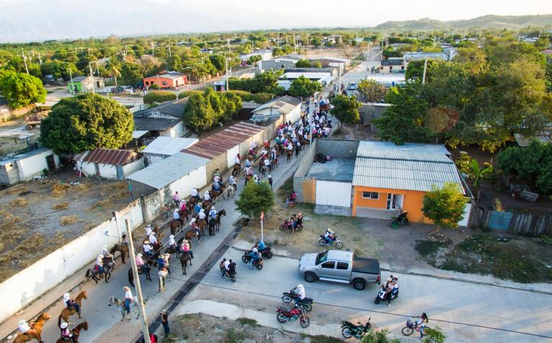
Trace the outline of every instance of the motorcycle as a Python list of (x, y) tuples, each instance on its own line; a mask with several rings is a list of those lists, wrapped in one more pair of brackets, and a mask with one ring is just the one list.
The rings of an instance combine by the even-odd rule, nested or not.
[(392, 217), (393, 221), (392, 224), (392, 228), (394, 229), (398, 229), (399, 226), (404, 225), (409, 225), (409, 221), (407, 218), (407, 213), (409, 212), (403, 212), (397, 217)]
[(358, 325), (356, 325), (347, 321), (342, 321), (341, 331), (343, 336), (347, 339), (353, 337), (354, 337), (360, 340), (371, 328), (370, 319), (372, 318), (369, 318), (365, 325), (363, 325), (359, 322), (358, 321)]
[[(313, 300), (312, 298), (304, 297), (306, 298), (302, 300), (298, 300), (296, 304), (298, 307), (302, 307), (305, 311), (309, 312), (312, 311)], [(281, 298), (283, 302), (288, 303), (292, 302), (293, 301), (297, 298), (298, 298), (298, 294), (294, 292), (294, 290), (293, 289), (288, 292), (284, 292), (282, 298)]]
[(273, 254), (270, 247), (266, 246), (265, 249), (261, 250), (258, 251), (261, 252), (262, 257), (264, 258), (271, 259), (273, 255)]
[(343, 242), (338, 239), (337, 236), (334, 236), (333, 240), (329, 240), (331, 241), (327, 243), (324, 237), (324, 235), (320, 235), (319, 242), (318, 240), (319, 245), (323, 246), (327, 246), (329, 247), (335, 244), (335, 248), (340, 249), (344, 248), (343, 247)]
[(301, 224), (297, 225), (297, 226), (294, 230), (292, 226), (292, 221), (287, 219), (284, 219), (283, 223), (281, 224), (279, 228), (281, 232), (282, 231), (291, 230), (293, 233), (293, 231), (298, 232), (302, 231), (303, 227), (303, 225)]
[(277, 318), (278, 322), (282, 323), (294, 321), (298, 319), (300, 323), (301, 327), (305, 328), (310, 325), (310, 320), (305, 314), (304, 309), (297, 306), (290, 310), (286, 309), (288, 308), (278, 306), (276, 319)]
[[(249, 263), (254, 259), (249, 255), (250, 251), (246, 251), (242, 257), (242, 262), (246, 263), (247, 264)], [(261, 270), (263, 267), (263, 263), (262, 258), (258, 260), (252, 262), (253, 267), (258, 268), (256, 269)]]
[[(374, 301), (375, 304), (379, 304), (382, 301), (387, 301), (386, 297), (385, 299), (386, 294), (386, 290), (383, 286), (378, 292)], [(398, 287), (392, 289), (390, 294), (391, 300), (393, 300), (398, 297), (399, 293), (399, 289)]]

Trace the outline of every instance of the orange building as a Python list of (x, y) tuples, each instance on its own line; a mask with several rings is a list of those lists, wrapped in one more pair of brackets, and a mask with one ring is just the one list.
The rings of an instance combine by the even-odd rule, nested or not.
[(143, 78), (144, 87), (148, 88), (155, 84), (159, 86), (161, 89), (174, 88), (185, 86), (188, 81), (186, 75), (174, 71), (170, 71), (162, 74), (149, 77)]
[(360, 141), (358, 147), (354, 170), (353, 183), (352, 215), (357, 216), (386, 219), (398, 214), (401, 210), (408, 212), (408, 219), (412, 222), (430, 222), (423, 214), (422, 210), (424, 194), (431, 190), (432, 186), (441, 187), (446, 182), (456, 183), (464, 195), (468, 194), (450, 154), (443, 145), (423, 144), (405, 144), (400, 146), (387, 142)]

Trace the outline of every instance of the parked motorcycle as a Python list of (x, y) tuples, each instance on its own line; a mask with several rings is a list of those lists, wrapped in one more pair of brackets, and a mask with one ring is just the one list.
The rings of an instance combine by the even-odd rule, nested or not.
[(343, 247), (343, 242), (338, 239), (337, 236), (334, 236), (333, 240), (329, 240), (331, 241), (327, 243), (324, 237), (324, 235), (320, 235), (319, 241), (319, 245), (331, 247), (333, 245), (335, 245), (335, 248), (340, 249), (344, 248)]
[(290, 230), (293, 231), (298, 232), (302, 231), (303, 227), (303, 225), (301, 224), (297, 225), (297, 226), (294, 230), (292, 226), (292, 221), (287, 219), (284, 219), (283, 223), (280, 225), (279, 229), (282, 231)]
[[(297, 306), (302, 307), (305, 311), (309, 312), (312, 311), (313, 299), (311, 298), (305, 297), (305, 299), (296, 301)], [(289, 303), (296, 300), (299, 296), (297, 293), (295, 293), (293, 289), (288, 292), (284, 292), (282, 297), (282, 301), (286, 303)]]
[[(242, 257), (242, 262), (246, 263), (247, 264), (249, 263), (254, 259), (249, 255), (250, 251), (246, 251)], [(253, 267), (258, 268), (256, 269), (261, 270), (263, 267), (263, 263), (262, 258), (258, 260), (251, 262), (253, 263)]]
[[(386, 297), (385, 299), (386, 293), (386, 289), (383, 287), (381, 287), (377, 294), (375, 299), (373, 303), (378, 304), (382, 301), (387, 301)], [(399, 293), (399, 287), (397, 287), (392, 289), (390, 294), (391, 300), (393, 300), (398, 297)]]
[(403, 212), (397, 217), (392, 217), (393, 221), (392, 224), (392, 228), (395, 229), (402, 225), (409, 225), (409, 221), (407, 217), (407, 213), (409, 212)]
[(341, 331), (343, 336), (347, 339), (353, 337), (354, 337), (360, 340), (371, 328), (370, 319), (372, 318), (369, 318), (365, 325), (363, 325), (359, 322), (358, 321), (358, 325), (356, 325), (347, 321), (342, 321)]
[(301, 327), (305, 328), (310, 325), (310, 320), (305, 314), (305, 310), (302, 308), (297, 306), (290, 310), (284, 307), (278, 306), (277, 313), (277, 318), (278, 322), (282, 323), (294, 321), (298, 319), (300, 323)]

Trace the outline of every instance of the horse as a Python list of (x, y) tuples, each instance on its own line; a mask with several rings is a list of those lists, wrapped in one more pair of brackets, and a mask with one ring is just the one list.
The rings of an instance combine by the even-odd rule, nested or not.
[(129, 248), (127, 244), (121, 243), (120, 244), (116, 244), (110, 251), (111, 254), (116, 254), (114, 253), (118, 251), (120, 253), (122, 262), (124, 264), (126, 264), (126, 257), (129, 253)]
[(88, 269), (85, 275), (85, 277), (89, 279), (93, 279), (97, 285), (99, 280), (98, 276), (99, 274), (99, 277), (105, 276), (105, 280), (107, 284), (110, 280), (111, 274), (114, 268), (114, 264), (113, 257), (107, 256), (103, 258), (103, 272), (100, 272), (100, 270), (96, 270), (95, 267)]
[[(146, 280), (151, 281), (152, 281), (150, 273), (151, 269), (150, 266), (146, 265), (143, 265), (146, 267), (142, 268), (138, 268), (138, 274), (140, 275), (145, 273), (146, 277)], [(132, 269), (131, 267), (128, 271), (128, 278), (129, 284), (133, 287), (135, 287), (134, 282), (134, 275), (132, 271)]]
[(174, 248), (173, 246), (170, 246), (166, 248), (164, 252), (166, 254), (176, 254), (176, 255), (179, 259), (180, 255), (180, 251), (179, 250)]
[(187, 264), (189, 261), (191, 267), (192, 265), (191, 259), (192, 260), (191, 256), (189, 252), (186, 252), (182, 254), (181, 253), (180, 260), (182, 268), (183, 275), (187, 275), (186, 268), (187, 268)]
[[(88, 329), (88, 323), (85, 321), (84, 321), (71, 330), (71, 331), (73, 338), (72, 342), (78, 343), (79, 342), (79, 338), (80, 332), (83, 328), (86, 332)], [(68, 340), (61, 338), (57, 340), (56, 343), (71, 342), (71, 340)]]
[[(71, 307), (69, 308), (67, 307), (63, 309), (58, 317), (58, 328), (60, 325), (62, 320), (62, 318), (64, 322), (68, 322), (70, 316), (76, 313), (77, 313), (80, 320), (81, 316), (81, 313), (77, 311), (75, 307)], [(87, 299), (87, 291), (85, 290), (80, 292), (77, 296), (74, 301), (78, 304), (82, 312), (82, 301), (83, 299)]]
[(222, 183), (219, 190), (215, 190), (213, 187), (211, 191), (213, 201), (217, 199), (218, 199), (219, 196), (222, 196), (224, 200), (225, 198), (224, 194), (226, 187), (227, 186), (223, 183)]
[[(125, 301), (119, 299), (114, 296), (111, 296), (110, 300), (108, 302), (108, 306), (110, 306), (114, 305), (118, 306), (122, 316), (121, 322), (122, 321), (126, 318), (129, 322), (130, 320), (130, 316), (128, 316), (130, 313), (127, 314), (125, 306)], [(137, 297), (134, 297), (130, 303), (129, 308), (131, 312), (133, 308), (139, 309), (138, 308), (138, 301)], [(138, 309), (137, 314), (136, 319), (138, 319), (140, 315), (140, 311)], [(145, 300), (144, 303), (146, 302)]]
[(185, 239), (191, 242), (193, 237), (197, 237), (198, 238), (198, 242), (200, 242), (201, 236), (198, 235), (195, 230), (190, 230), (185, 233)]
[(275, 158), (271, 160), (271, 166), (272, 170), (275, 170), (278, 166), (278, 160), (279, 159)]
[(216, 219), (216, 228), (215, 226), (217, 233), (220, 229), (221, 221), (221, 217), (224, 216), (226, 216), (226, 212), (225, 209), (221, 209), (221, 211), (217, 212)]
[(202, 219), (197, 221), (197, 225), (201, 232), (201, 236), (205, 236), (205, 228), (207, 225), (207, 221), (204, 219)]
[(22, 334), (18, 334), (13, 343), (23, 343), (31, 341), (36, 339), (39, 343), (43, 343), (41, 336), (42, 330), (45, 322), (52, 318), (48, 313), (43, 313), (38, 316), (38, 318), (30, 325), (31, 329)]
[(239, 164), (235, 164), (232, 171), (232, 176), (237, 177), (235, 176), (239, 175), (239, 173), (241, 170), (241, 165)]
[(228, 198), (232, 197), (233, 199), (235, 195), (237, 190), (237, 184), (232, 184), (234, 185), (230, 185), (228, 189)]
[[(175, 219), (171, 220), (170, 224), (169, 224), (171, 232), (172, 235), (176, 235), (184, 226), (184, 220), (182, 219)], [(186, 222), (188, 217), (189, 216), (186, 216)]]
[(209, 237), (210, 236), (215, 236), (215, 230), (217, 221), (216, 218), (210, 218), (208, 224)]
[(293, 154), (293, 150), (286, 150), (286, 154), (287, 162), (290, 162), (292, 159)]

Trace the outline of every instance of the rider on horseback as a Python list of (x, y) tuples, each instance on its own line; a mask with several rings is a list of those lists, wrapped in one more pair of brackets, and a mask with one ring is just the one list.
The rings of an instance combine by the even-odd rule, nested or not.
[(114, 260), (113, 256), (108, 250), (107, 245), (103, 245), (101, 249), (101, 253), (100, 254), (104, 256), (106, 258), (112, 258), (110, 259)]
[(248, 168), (249, 168), (253, 165), (252, 164), (249, 160), (249, 159), (250, 158), (246, 159), (245, 163), (245, 167)]
[(97, 273), (103, 274), (104, 272), (103, 264), (103, 260), (104, 256), (100, 254), (97, 258), (96, 260), (95, 269), (99, 272)]
[(136, 259), (135, 259), (137, 267), (138, 270), (143, 272), (146, 273), (147, 271), (147, 267), (144, 262), (142, 258), (142, 254), (140, 253), (136, 255)]
[(194, 258), (193, 253), (193, 251), (191, 250), (189, 242), (185, 239), (184, 239), (182, 243), (182, 252), (185, 253), (189, 253), (191, 258), (193, 259)]
[(169, 237), (169, 240), (168, 245), (174, 249), (176, 251), (178, 251), (177, 246), (175, 239), (175, 236), (171, 234)]
[(68, 341), (75, 342), (75, 340), (72, 333), (71, 332), (68, 328), (68, 323), (64, 322), (60, 324), (61, 334), (61, 338)]
[(154, 256), (153, 249), (150, 242), (147, 239), (143, 244), (143, 248), (144, 254), (151, 256)]
[(70, 299), (70, 293), (65, 293), (63, 297), (64, 303), (68, 309), (75, 308), (75, 309), (80, 316), (81, 311), (80, 306), (80, 305), (72, 299)]
[(21, 333), (21, 334), (25, 334), (26, 332), (30, 330), (30, 326), (29, 325), (26, 321), (27, 320), (21, 320), (18, 324), (18, 328)]
[(155, 231), (153, 231), (148, 238), (151, 244), (154, 245), (158, 242), (156, 237), (155, 235)]
[(126, 310), (129, 315), (130, 313), (130, 304), (134, 299), (134, 298), (130, 289), (128, 286), (126, 286), (122, 288), (125, 292), (125, 310)]
[(196, 213), (199, 213), (202, 208), (202, 206), (200, 202), (196, 203), (196, 204), (194, 208), (194, 212)]
[(202, 208), (198, 214), (198, 219), (201, 220), (205, 220), (206, 215), (204, 211), (204, 208), (203, 210)]
[(195, 187), (193, 187), (191, 192), (191, 196), (194, 197), (199, 201), (200, 199), (199, 192), (197, 188)]
[(210, 197), (209, 190), (206, 190), (204, 194), (204, 200), (206, 201), (210, 201), (211, 199)]

